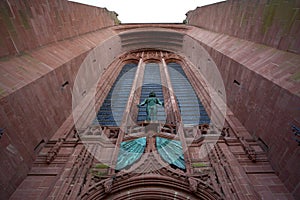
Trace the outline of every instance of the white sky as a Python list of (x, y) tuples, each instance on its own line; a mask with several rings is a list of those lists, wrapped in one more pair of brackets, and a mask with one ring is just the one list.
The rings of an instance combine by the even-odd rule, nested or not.
[(185, 14), (190, 10), (194, 10), (197, 6), (199, 7), (205, 5), (211, 4), (217, 2), (224, 1), (222, 0), (72, 0), (70, 1), (79, 2), (85, 4), (92, 5), (100, 7), (105, 7), (109, 10), (118, 13), (118, 19), (123, 23), (182, 23), (185, 18), (186, 18)]

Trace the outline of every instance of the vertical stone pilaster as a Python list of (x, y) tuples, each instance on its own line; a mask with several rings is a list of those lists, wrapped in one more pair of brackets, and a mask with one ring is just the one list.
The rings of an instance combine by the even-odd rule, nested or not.
[(163, 73), (166, 80), (167, 87), (169, 91), (169, 96), (171, 100), (172, 110), (175, 116), (175, 120), (178, 128), (177, 129), (177, 134), (179, 134), (179, 136), (182, 146), (185, 160), (187, 173), (190, 174), (191, 174), (191, 163), (190, 156), (188, 150), (187, 145), (184, 134), (183, 125), (181, 118), (180, 111), (175, 97), (174, 92), (170, 78), (166, 63), (164, 59), (165, 58), (161, 58), (163, 69)]
[[(130, 120), (130, 115), (131, 111), (135, 111), (137, 112), (134, 107), (136, 102), (139, 98), (135, 97), (136, 90), (141, 86), (143, 80), (144, 68), (145, 66), (142, 58), (140, 58), (138, 66), (132, 86), (125, 110), (123, 115), (122, 122), (117, 140), (115, 145), (115, 149), (113, 154), (111, 166), (109, 173), (114, 175), (114, 169), (115, 169), (119, 151), (119, 147), (124, 137), (125, 133), (127, 130), (128, 125), (134, 125), (132, 124), (133, 122), (131, 118)], [(139, 93), (138, 96), (140, 95)]]

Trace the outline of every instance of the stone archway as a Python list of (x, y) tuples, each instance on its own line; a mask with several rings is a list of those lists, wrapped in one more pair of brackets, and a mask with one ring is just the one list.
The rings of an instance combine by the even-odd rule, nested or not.
[[(117, 182), (110, 179), (100, 182), (93, 187), (89, 189), (89, 191), (82, 196), (82, 200), (105, 199), (123, 200), (130, 199), (171, 199), (176, 199), (180, 200), (186, 199), (197, 200), (201, 199), (208, 200), (214, 200), (221, 199), (217, 192), (216, 192), (210, 187), (201, 182), (194, 180), (184, 181), (171, 177), (164, 176), (157, 174), (148, 174), (146, 175), (131, 177), (126, 180), (117, 180), (121, 178), (119, 177), (116, 178)], [(192, 181), (196, 181), (194, 186)]]

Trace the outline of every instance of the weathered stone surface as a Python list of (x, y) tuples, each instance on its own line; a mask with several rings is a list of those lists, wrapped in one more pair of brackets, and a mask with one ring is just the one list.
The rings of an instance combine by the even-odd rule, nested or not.
[(299, 54), (300, 52), (300, 39), (298, 35), (300, 34), (299, 23), (299, 12), (300, 6), (298, 1), (249, 1), (229, 0), (229, 1), (217, 3), (212, 5), (204, 6), (188, 12), (186, 20), (188, 24), (196, 26), (216, 32), (226, 34), (243, 39), (267, 45), (282, 50), (293, 52)]
[[(27, 1), (1, 1), (1, 28), (1, 39), (7, 38), (8, 42), (0, 46), (0, 56), (14, 55), (19, 51), (21, 55), (2, 57), (0, 65), (0, 96), (1, 100), (0, 115), (0, 127), (4, 129), (4, 134), (1, 139), (1, 152), (0, 156), (3, 163), (0, 167), (1, 190), (0, 198), (7, 199), (25, 177), (38, 151), (50, 138), (70, 114), (72, 105), (72, 88), (78, 70), (87, 53), (99, 43), (111, 35), (110, 31), (100, 30), (101, 34), (88, 33), (114, 24), (113, 15), (104, 9), (78, 4), (62, 0), (60, 1), (45, 1), (41, 2)], [(9, 48), (13, 40), (17, 48)], [(70, 83), (62, 90), (61, 85), (66, 82)], [(81, 34), (81, 38), (67, 39)], [(60, 27), (57, 20), (62, 20)], [(24, 18), (22, 22), (20, 18), (21, 14)], [(28, 20), (24, 26), (25, 18)], [(11, 25), (12, 30), (6, 25)], [(25, 53), (21, 52), (31, 49)], [(11, 8), (6, 2), (10, 3)]]
[[(192, 37), (197, 39), (201, 44), (210, 54), (217, 66), (225, 84), (227, 101), (227, 105), (250, 133), (255, 137), (262, 140), (269, 147), (269, 156), (272, 166), (284, 182), (295, 178), (299, 181), (299, 171), (297, 165), (288, 165), (287, 163), (293, 162), (299, 159), (298, 144), (294, 140), (290, 125), (295, 124), (299, 125), (300, 120), (299, 115), (300, 100), (299, 95), (300, 86), (298, 81), (293, 80), (293, 76), (299, 73), (299, 55), (285, 52), (257, 44), (220, 34), (197, 28), (193, 28), (190, 33)], [(190, 47), (195, 47), (195, 41), (189, 40), (184, 48), (187, 52), (196, 52), (196, 48), (191, 51)], [(197, 60), (198, 53), (191, 53), (190, 60)], [(294, 179), (295, 187), (288, 187), (291, 192), (297, 187)], [(211, 74), (206, 77), (213, 80), (214, 76)], [(235, 84), (234, 80), (239, 81), (240, 85)]]
[(1, 1), (0, 5), (1, 9), (1, 18), (0, 25), (2, 28), (0, 35), (1, 40), (0, 53), (0, 57), (10, 55), (22, 54), (26, 50), (36, 48), (53, 42), (57, 42), (68, 38), (77, 36), (106, 27), (112, 26), (116, 24), (116, 14), (105, 9), (67, 1), (67, 0), (52, 1), (44, 0), (31, 0), (23, 1), (12, 0), (8, 1)]

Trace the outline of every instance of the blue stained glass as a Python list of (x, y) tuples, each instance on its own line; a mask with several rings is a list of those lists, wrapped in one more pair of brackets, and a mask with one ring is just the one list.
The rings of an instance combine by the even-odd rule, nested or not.
[(141, 157), (145, 149), (146, 145), (146, 137), (142, 137), (134, 140), (126, 141), (122, 142), (120, 146), (120, 149), (118, 157), (117, 162), (116, 170), (120, 170), (132, 165), (134, 163)]
[(157, 149), (160, 155), (166, 162), (175, 166), (181, 169), (186, 169), (185, 164), (182, 146), (180, 141), (174, 140), (170, 140), (165, 138), (157, 137), (156, 138), (156, 143)]
[(180, 110), (182, 120), (184, 124), (191, 124), (195, 125), (200, 124), (208, 124), (210, 123), (210, 119), (203, 105), (200, 100), (197, 96), (184, 71), (180, 65), (176, 63), (168, 63), (168, 68), (170, 77), (178, 106)]

